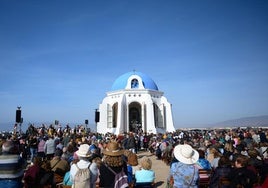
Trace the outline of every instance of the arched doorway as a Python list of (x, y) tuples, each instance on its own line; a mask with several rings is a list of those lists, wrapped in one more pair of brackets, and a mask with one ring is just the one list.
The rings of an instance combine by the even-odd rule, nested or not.
[(117, 123), (118, 109), (118, 102), (114, 104), (112, 108), (112, 110), (113, 116), (112, 114), (113, 124), (112, 123), (114, 129), (115, 128), (117, 127)]
[(142, 127), (141, 122), (142, 122), (141, 115), (141, 105), (139, 103), (135, 102), (134, 102), (129, 105), (129, 131), (138, 133), (140, 131)]

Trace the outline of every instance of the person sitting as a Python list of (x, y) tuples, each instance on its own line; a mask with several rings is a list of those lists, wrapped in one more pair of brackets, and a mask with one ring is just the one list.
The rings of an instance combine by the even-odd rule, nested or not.
[(45, 162), (44, 160), (41, 166), (40, 173), (40, 179), (39, 183), (37, 187), (40, 188), (46, 188), (48, 187), (55, 188), (56, 186), (54, 179), (54, 173), (51, 168), (50, 162), (49, 160), (45, 160)]
[(74, 163), (71, 165), (70, 174), (71, 182), (72, 180), (74, 187), (75, 185), (75, 176), (79, 169), (84, 169), (88, 168), (88, 169), (90, 172), (90, 179), (87, 183), (88, 187), (96, 188), (96, 183), (98, 176), (98, 168), (96, 163), (91, 163), (89, 159), (90, 159), (91, 155), (89, 148), (90, 146), (87, 144), (81, 144), (79, 147), (78, 151), (75, 152), (79, 159), (80, 160), (76, 163)]
[(228, 179), (232, 180), (231, 182), (231, 186), (232, 188), (236, 188), (238, 186), (246, 188), (252, 188), (254, 183), (258, 182), (257, 181), (257, 178), (253, 171), (248, 169), (247, 170), (248, 164), (248, 157), (243, 155), (241, 155), (237, 157), (235, 161), (235, 166), (228, 175)]
[(248, 162), (249, 168), (253, 170), (256, 174), (260, 173), (262, 168), (264, 164), (262, 163), (264, 163), (262, 159), (259, 155), (258, 151), (257, 150), (253, 148), (253, 149), (248, 150), (249, 161)]
[(133, 171), (132, 166), (129, 162), (130, 162), (130, 155), (133, 153), (129, 150), (125, 150), (122, 157), (123, 157), (124, 162), (125, 161), (127, 165), (127, 169), (128, 183), (131, 184), (132, 184), (134, 179), (132, 173), (133, 175)]
[(35, 156), (33, 159), (33, 165), (30, 165), (25, 171), (23, 179), (24, 184), (24, 188), (29, 188), (38, 187), (40, 178), (40, 174), (42, 162), (42, 158), (40, 157)]
[(138, 158), (137, 154), (131, 154), (128, 159), (129, 166), (130, 164), (132, 167), (132, 174), (134, 177), (135, 179), (135, 173), (136, 171), (141, 169), (141, 168), (138, 162)]
[(104, 148), (102, 152), (103, 152), (102, 163), (99, 170), (100, 172), (100, 177), (99, 175), (100, 180), (99, 185), (101, 187), (111, 188), (114, 187), (115, 183), (115, 174), (117, 174), (123, 171), (125, 174), (126, 176), (127, 172), (127, 166), (125, 161), (123, 160), (124, 150), (121, 149), (116, 141), (111, 141), (107, 144), (106, 148)]
[(26, 161), (20, 157), (18, 150), (13, 142), (14, 141), (9, 140), (4, 142), (2, 145), (2, 153), (0, 156), (0, 187), (17, 188), (23, 187), (22, 186), (22, 179), (24, 174), (24, 170), (26, 166)]
[(199, 158), (197, 162), (196, 163), (198, 168), (201, 169), (207, 170), (211, 170), (211, 165), (209, 161), (205, 158), (205, 151), (203, 150), (197, 150), (199, 154)]
[(70, 170), (70, 166), (68, 162), (64, 159), (61, 158), (63, 152), (59, 149), (56, 149), (55, 152), (54, 156), (50, 162), (50, 164), (53, 172), (54, 170), (55, 174), (55, 182), (56, 184), (62, 182), (64, 177), (65, 173)]
[[(219, 161), (218, 166), (212, 174), (210, 181), (210, 187), (218, 187), (218, 186), (220, 183), (220, 179), (223, 178), (227, 178), (228, 174), (232, 171), (231, 164), (232, 166), (231, 161), (228, 157), (229, 156), (222, 156)], [(222, 187), (224, 187), (223, 185)]]
[(154, 183), (155, 177), (155, 172), (151, 169), (152, 167), (152, 163), (151, 159), (145, 156), (141, 158), (140, 162), (141, 170), (137, 170), (135, 173), (136, 184), (141, 183)]
[(213, 170), (214, 169), (218, 166), (218, 162), (220, 158), (222, 155), (218, 150), (217, 148), (211, 147), (208, 149), (208, 154), (207, 159), (210, 163)]
[(128, 176), (128, 182), (130, 185), (134, 185), (135, 181), (135, 173), (137, 169), (138, 163), (137, 154), (135, 153), (130, 152), (130, 153), (127, 158), (127, 162)]
[(196, 166), (199, 170), (199, 187), (206, 186), (209, 184), (211, 174), (212, 170), (210, 162), (205, 158), (205, 151), (201, 149), (200, 149), (198, 150), (197, 150), (199, 154), (199, 158), (197, 162), (196, 161)]
[(188, 144), (184, 144), (182, 145), (176, 145), (173, 151), (174, 156), (177, 160), (177, 162), (175, 162), (171, 163), (170, 172), (169, 171), (168, 182), (173, 176), (174, 182), (174, 187), (186, 188), (197, 188), (198, 186), (199, 174), (199, 170), (196, 166), (195, 164), (199, 158), (199, 153), (189, 145)]

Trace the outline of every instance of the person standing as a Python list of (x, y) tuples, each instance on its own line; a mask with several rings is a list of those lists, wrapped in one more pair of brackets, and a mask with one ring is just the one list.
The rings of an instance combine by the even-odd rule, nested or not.
[(46, 157), (49, 161), (50, 160), (54, 157), (55, 149), (56, 149), (54, 136), (53, 135), (49, 135), (49, 137), (47, 141), (46, 140), (44, 148), (45, 150)]
[(145, 133), (143, 141), (143, 146), (145, 151), (149, 150), (148, 149), (148, 145), (150, 138), (147, 134), (148, 133)]
[(42, 158), (43, 160), (45, 157), (45, 147), (44, 149), (46, 141), (44, 136), (40, 136), (38, 139), (37, 154), (37, 156)]
[(37, 156), (38, 141), (36, 135), (30, 135), (30, 136), (29, 140), (28, 145), (30, 149), (30, 161), (33, 162), (33, 158), (36, 156)]
[(136, 140), (133, 133), (131, 132), (130, 131), (129, 136), (127, 140), (127, 149), (133, 152), (134, 153), (136, 153)]

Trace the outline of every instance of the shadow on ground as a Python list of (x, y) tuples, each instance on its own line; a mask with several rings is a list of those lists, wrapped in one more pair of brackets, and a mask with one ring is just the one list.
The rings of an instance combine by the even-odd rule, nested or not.
[(139, 159), (145, 156), (150, 157), (154, 156), (154, 154), (149, 152), (147, 153), (143, 152), (141, 152), (137, 154)]
[(163, 188), (163, 184), (166, 182), (160, 181), (159, 181), (155, 183), (155, 187), (161, 187), (162, 186)]

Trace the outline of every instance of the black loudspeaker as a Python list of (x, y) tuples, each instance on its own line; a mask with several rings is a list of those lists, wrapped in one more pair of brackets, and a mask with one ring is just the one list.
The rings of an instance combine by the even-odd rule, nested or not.
[(21, 121), (21, 110), (16, 110), (16, 123), (20, 123)]
[(87, 125), (88, 124), (88, 120), (85, 120), (85, 124)]
[(100, 112), (96, 111), (95, 114), (95, 122), (99, 122), (100, 114)]

